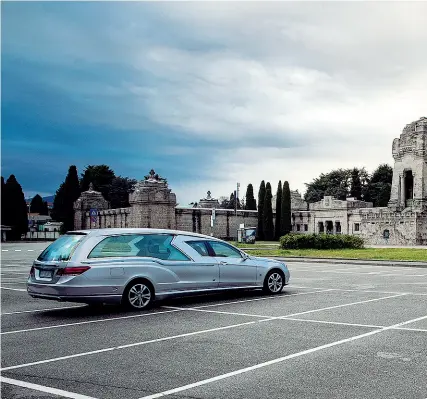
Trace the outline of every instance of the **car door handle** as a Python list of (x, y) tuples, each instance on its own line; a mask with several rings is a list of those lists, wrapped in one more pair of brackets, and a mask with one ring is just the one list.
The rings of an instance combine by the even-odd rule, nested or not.
[(220, 261), (220, 264), (222, 265), (226, 265), (229, 263), (225, 261)]

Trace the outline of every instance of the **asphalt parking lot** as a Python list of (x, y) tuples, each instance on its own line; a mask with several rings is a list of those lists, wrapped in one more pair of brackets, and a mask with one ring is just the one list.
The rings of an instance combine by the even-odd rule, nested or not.
[(248, 292), (205, 296), (163, 301), (147, 312), (125, 312), (115, 306), (95, 309), (80, 305), (32, 299), (26, 294), (25, 281), (32, 261), (46, 245), (41, 243), (27, 244), (2, 244), (1, 275), (1, 398), (52, 398), (57, 397), (106, 399), (111, 398), (150, 399), (162, 397), (175, 398), (232, 399), (291, 398), (370, 398), (427, 399), (427, 268), (308, 263), (289, 263), (291, 282), (280, 296), (270, 297), (257, 292)]

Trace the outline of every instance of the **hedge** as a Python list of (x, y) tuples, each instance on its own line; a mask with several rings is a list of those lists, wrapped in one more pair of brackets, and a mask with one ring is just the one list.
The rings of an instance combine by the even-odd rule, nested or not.
[(297, 234), (291, 233), (280, 238), (280, 248), (283, 249), (359, 249), (364, 247), (364, 241), (359, 237), (350, 235), (312, 234)]

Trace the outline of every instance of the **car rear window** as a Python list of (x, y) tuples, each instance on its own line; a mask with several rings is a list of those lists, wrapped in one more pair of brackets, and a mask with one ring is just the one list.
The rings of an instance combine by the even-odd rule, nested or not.
[(68, 261), (74, 251), (86, 235), (74, 235), (64, 235), (59, 238), (45, 249), (36, 260), (43, 261)]

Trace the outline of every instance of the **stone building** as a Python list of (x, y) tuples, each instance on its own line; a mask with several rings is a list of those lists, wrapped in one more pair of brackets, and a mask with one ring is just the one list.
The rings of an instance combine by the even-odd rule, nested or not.
[[(291, 191), (292, 224), (294, 232), (305, 233), (349, 234), (361, 236), (367, 244), (418, 245), (427, 245), (427, 118), (424, 117), (407, 125), (400, 136), (393, 141), (392, 152), (394, 159), (393, 181), (390, 200), (387, 207), (373, 207), (372, 203), (349, 198), (345, 202), (326, 195), (320, 202), (307, 204), (298, 191)], [(130, 208), (109, 209), (109, 205), (99, 192), (94, 191), (92, 185), (74, 204), (76, 229), (106, 228), (113, 227), (139, 227), (168, 228), (195, 232), (223, 238), (235, 238), (240, 224), (250, 227), (257, 227), (257, 211), (241, 210), (219, 209), (219, 201), (211, 196), (210, 192), (192, 208), (177, 206), (175, 195), (168, 186), (168, 182), (153, 171), (136, 185), (129, 198)], [(273, 211), (275, 211), (275, 198), (273, 198)]]

